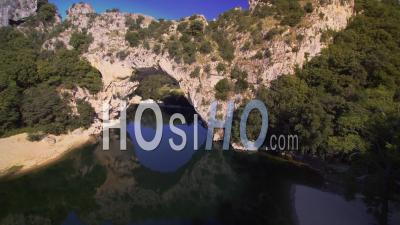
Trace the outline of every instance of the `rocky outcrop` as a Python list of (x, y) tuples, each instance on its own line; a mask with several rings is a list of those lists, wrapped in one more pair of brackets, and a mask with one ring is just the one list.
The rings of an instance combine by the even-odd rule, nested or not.
[(249, 0), (249, 6), (250, 10), (254, 10), (256, 7), (258, 5), (264, 3), (260, 0)]
[(16, 23), (30, 16), (35, 15), (37, 8), (37, 0), (3, 0), (1, 1), (0, 2), (0, 27), (2, 26), (6, 26), (10, 24), (10, 22), (16, 22)]
[[(129, 81), (129, 79), (124, 79), (126, 80), (114, 81), (105, 86), (103, 90), (96, 95), (92, 95), (86, 90), (78, 87), (73, 90), (62, 90), (62, 92), (66, 92), (70, 94), (72, 98), (71, 106), (76, 106), (76, 100), (84, 100), (90, 103), (94, 109), (97, 115), (92, 125), (88, 131), (92, 134), (100, 134), (102, 131), (102, 118), (104, 110), (103, 105), (105, 104), (109, 106), (110, 119), (116, 119), (120, 116), (119, 112), (126, 102), (127, 97), (138, 87), (138, 83)], [(136, 98), (132, 98), (131, 101), (138, 99)], [(139, 102), (133, 102), (137, 104)]]
[[(282, 33), (281, 37), (276, 38), (268, 44), (268, 48), (271, 52), (271, 57), (262, 60), (258, 62), (262, 69), (260, 74), (256, 74), (256, 76), (261, 76), (263, 82), (267, 84), (276, 79), (278, 76), (293, 73), (296, 66), (302, 67), (306, 61), (318, 55), (326, 45), (321, 39), (323, 33), (329, 30), (338, 31), (346, 27), (350, 18), (353, 14), (354, 5), (354, 1), (350, 1), (332, 0), (329, 4), (321, 5), (315, 9), (313, 13), (309, 14), (302, 23), (305, 24), (294, 31), (295, 30), (288, 30)], [(301, 40), (293, 41), (289, 44), (290, 38), (280, 38), (285, 36), (288, 37), (293, 36), (297, 39), (301, 36)]]
[(79, 17), (79, 16), (88, 14), (95, 13), (95, 12), (91, 5), (84, 3), (80, 3), (78, 4), (73, 4), (72, 7), (67, 10), (67, 14), (70, 19), (73, 19), (73, 17)]

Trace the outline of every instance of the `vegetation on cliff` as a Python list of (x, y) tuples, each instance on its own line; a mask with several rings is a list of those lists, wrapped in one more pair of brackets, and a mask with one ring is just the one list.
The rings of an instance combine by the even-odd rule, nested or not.
[(70, 45), (76, 50), (82, 53), (88, 51), (88, 49), (90, 45), (93, 41), (93, 38), (91, 34), (88, 34), (86, 30), (85, 30), (81, 32), (74, 32), (71, 36), (70, 41)]
[(365, 130), (376, 121), (399, 113), (400, 107), (399, 89), (400, 79), (400, 61), (399, 54), (400, 26), (396, 22), (400, 17), (399, 5), (395, 5), (379, 3), (368, 0), (357, 2), (357, 10), (364, 12), (353, 18), (347, 29), (334, 35), (332, 44), (318, 56), (305, 65), (303, 69), (298, 69), (294, 76), (283, 76), (272, 82), (270, 89), (262, 87), (258, 90), (258, 97), (266, 102), (270, 110), (271, 133), (294, 133), (302, 137), (302, 148), (307, 152), (321, 154), (342, 152), (347, 153), (354, 151), (366, 152), (372, 145)]
[(140, 83), (138, 87), (135, 91), (135, 93), (145, 99), (162, 100), (174, 96), (178, 96), (182, 95), (181, 90), (180, 92), (179, 84), (173, 79), (164, 74), (151, 74), (139, 79), (139, 83)]
[(83, 126), (87, 127), (92, 119), (90, 110), (82, 101), (78, 105), (78, 114), (83, 113), (81, 117), (73, 114), (69, 105), (70, 101), (69, 96), (61, 96), (57, 90), (60, 88), (70, 89), (79, 86), (87, 89), (93, 93), (98, 92), (102, 87), (101, 75), (96, 69), (92, 68), (88, 62), (81, 59), (78, 51), (68, 50), (62, 48), (55, 51), (48, 51), (41, 48), (43, 44), (46, 34), (26, 27), (24, 33), (15, 28), (7, 27), (3, 27), (0, 32), (0, 135), (28, 130), (33, 132), (42, 131), (47, 133), (58, 134), (63, 133), (68, 130)]
[(57, 9), (55, 5), (51, 4), (46, 0), (38, 0), (37, 3), (37, 8), (36, 15), (27, 18), (27, 24), (30, 26), (37, 26), (40, 24), (45, 24), (45, 25), (53, 23), (55, 21), (55, 17), (57, 13)]
[[(400, 117), (400, 23), (400, 7), (396, 1), (379, 2), (371, 0), (360, 0), (355, 3), (358, 15), (354, 17), (346, 29), (333, 35), (332, 44), (319, 55), (306, 64), (303, 69), (298, 69), (294, 76), (283, 76), (272, 82), (270, 87), (260, 87), (257, 92), (257, 98), (265, 102), (269, 109), (270, 122), (269, 135), (278, 134), (297, 134), (300, 139), (301, 150), (305, 153), (314, 154), (323, 158), (327, 156), (352, 156), (353, 162), (356, 166), (353, 178), (369, 172), (364, 181), (375, 185), (367, 185), (362, 188), (367, 196), (371, 196), (371, 202), (379, 201), (374, 197), (379, 196), (387, 200), (394, 197), (393, 193), (397, 186), (394, 181), (400, 179), (400, 129), (399, 125)], [(249, 136), (255, 138), (259, 131), (261, 118), (259, 114), (253, 112), (248, 123), (248, 130)], [(238, 122), (235, 122), (234, 137), (239, 138)], [(239, 109), (237, 115), (240, 115), (241, 109)]]

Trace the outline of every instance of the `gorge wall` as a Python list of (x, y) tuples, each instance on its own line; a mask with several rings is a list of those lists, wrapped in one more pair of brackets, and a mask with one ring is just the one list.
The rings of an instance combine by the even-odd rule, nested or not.
[(0, 1), (0, 27), (9, 25), (11, 21), (12, 22), (17, 22), (35, 14), (37, 9), (37, 0), (4, 0)]
[[(215, 98), (215, 91), (214, 86), (221, 80), (225, 78), (235, 81), (226, 74), (221, 74), (216, 70), (220, 60), (215, 60), (217, 54), (213, 52), (206, 56), (198, 57), (196, 61), (190, 65), (175, 61), (166, 50), (158, 54), (146, 46), (131, 47), (125, 39), (128, 28), (126, 24), (127, 19), (137, 19), (140, 15), (122, 13), (118, 11), (96, 14), (91, 5), (80, 3), (72, 6), (68, 11), (68, 21), (72, 26), (47, 43), (49, 47), (58, 41), (62, 41), (68, 48), (72, 48), (68, 43), (73, 32), (85, 30), (92, 35), (94, 40), (87, 52), (81, 55), (102, 73), (104, 85), (104, 90), (95, 96), (90, 95), (88, 91), (79, 88), (73, 93), (76, 98), (88, 100), (101, 117), (103, 103), (109, 103), (111, 107), (111, 118), (118, 116), (119, 108), (124, 100), (135, 90), (137, 84), (129, 79), (134, 71), (144, 68), (156, 68), (162, 70), (178, 81), (182, 90), (202, 118), (208, 118), (208, 112), (210, 104)], [(265, 40), (255, 49), (243, 51), (242, 47), (252, 36), (248, 33), (231, 33), (231, 40), (234, 47), (235, 56), (228, 68), (237, 66), (248, 73), (247, 81), (255, 87), (268, 84), (281, 75), (293, 73), (296, 66), (301, 66), (309, 59), (319, 54), (326, 45), (321, 37), (323, 33), (330, 30), (337, 31), (345, 28), (350, 18), (353, 14), (354, 1), (332, 0), (323, 4), (315, 1), (313, 12), (306, 15), (296, 27), (282, 26), (272, 18), (264, 20), (261, 32), (263, 36), (273, 29), (281, 28), (281, 33), (270, 40)], [(254, 95), (253, 90), (250, 89), (243, 93), (230, 95), (230, 99), (235, 101), (237, 106), (245, 98), (250, 98)], [(162, 39), (167, 39), (173, 35), (178, 35), (177, 28), (181, 21), (173, 21), (167, 33), (162, 34)], [(141, 26), (146, 27), (155, 19), (151, 17), (145, 16)], [(269, 49), (269, 56), (260, 57), (254, 57), (262, 49)], [(189, 75), (197, 68), (201, 68), (200, 77), (193, 77)], [(123, 51), (128, 55), (123, 59), (117, 57), (117, 53)], [(101, 130), (100, 119), (97, 119), (95, 133)], [(259, 2), (254, 0), (250, 0), (251, 11)], [(199, 15), (198, 19), (203, 21), (207, 25), (207, 21)], [(221, 106), (226, 107), (226, 102), (220, 101)], [(137, 98), (127, 100), (131, 102), (137, 102)], [(215, 136), (216, 140), (220, 138), (220, 134)], [(154, 45), (155, 40), (149, 44)], [(207, 66), (209, 71), (205, 72)]]

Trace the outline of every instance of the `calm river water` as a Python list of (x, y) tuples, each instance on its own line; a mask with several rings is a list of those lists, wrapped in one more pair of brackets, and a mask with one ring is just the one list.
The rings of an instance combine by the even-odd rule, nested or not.
[[(231, 225), (235, 224), (290, 225), (358, 225), (376, 224), (375, 218), (369, 212), (361, 197), (347, 202), (343, 196), (323, 191), (324, 182), (319, 175), (306, 168), (299, 167), (265, 154), (248, 154), (231, 151), (220, 151), (217, 142), (213, 151), (193, 150), (193, 110), (180, 108), (163, 108), (164, 125), (163, 129), (164, 133), (161, 146), (154, 151), (148, 152), (141, 150), (135, 141), (129, 141), (129, 151), (119, 151), (119, 141), (111, 141), (111, 151), (102, 151), (102, 146), (98, 144), (85, 147), (72, 153), (56, 164), (40, 171), (14, 179), (0, 181), (0, 225), (17, 224), (92, 225), (119, 224), (123, 225), (208, 224)], [(178, 144), (181, 139), (173, 134), (168, 126), (169, 116), (175, 112), (184, 112), (188, 124), (179, 126), (188, 136), (188, 147), (178, 153), (169, 149), (168, 138), (174, 138)], [(145, 139), (151, 139), (155, 132), (152, 113), (146, 112), (142, 122), (142, 131)], [(200, 125), (198, 129), (200, 147), (205, 142), (206, 128)], [(400, 220), (396, 213), (390, 217), (393, 225)], [(128, 130), (132, 130), (135, 124), (130, 122)]]

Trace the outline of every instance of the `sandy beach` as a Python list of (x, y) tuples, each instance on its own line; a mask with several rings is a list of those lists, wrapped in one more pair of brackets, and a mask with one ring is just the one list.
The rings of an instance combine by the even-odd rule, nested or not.
[(65, 135), (57, 136), (49, 136), (38, 142), (31, 142), (27, 140), (27, 134), (25, 133), (6, 138), (0, 139), (0, 177), (11, 174), (15, 175), (20, 174), (43, 167), (61, 158), (68, 152), (90, 142), (94, 142), (94, 138), (88, 130), (79, 129)]

